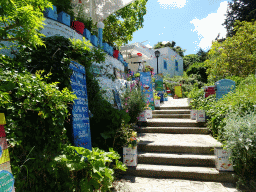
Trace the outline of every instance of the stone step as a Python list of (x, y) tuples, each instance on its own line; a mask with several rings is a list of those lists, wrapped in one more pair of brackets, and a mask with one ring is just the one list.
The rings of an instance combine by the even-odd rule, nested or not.
[(138, 125), (142, 127), (205, 127), (206, 123), (202, 122), (197, 123), (196, 120), (187, 119), (183, 119), (177, 118), (178, 119), (162, 118), (154, 118), (152, 119), (147, 119), (147, 121), (145, 122), (139, 122)]
[(161, 165), (139, 164), (138, 163), (137, 167), (129, 167), (126, 172), (126, 174), (130, 175), (146, 177), (163, 178), (187, 179), (190, 180), (211, 181), (218, 182), (226, 182), (233, 183), (235, 182), (233, 176), (232, 177), (233, 172), (220, 172), (215, 169), (216, 168), (198, 167), (179, 166)]
[(215, 156), (213, 155), (184, 154), (185, 153), (180, 154), (176, 153), (155, 153), (139, 152), (138, 155), (138, 163), (141, 164), (149, 164), (168, 165), (179, 165), (192, 166), (211, 167), (215, 167)]
[(191, 112), (191, 110), (179, 109), (175, 110), (154, 110), (153, 109), (152, 114), (190, 114)]
[(190, 114), (153, 114), (152, 117), (155, 118), (177, 118), (186, 119), (190, 119)]
[(210, 132), (208, 128), (204, 127), (171, 127), (141, 127), (136, 129), (138, 133), (157, 133), (174, 134), (209, 134)]
[(182, 109), (191, 110), (191, 106), (161, 106), (159, 107), (155, 107), (156, 110), (181, 110)]
[(213, 138), (209, 135), (195, 134), (173, 134), (151, 133), (138, 133), (138, 138), (140, 141), (138, 144), (138, 151), (150, 152), (171, 153), (182, 153), (205, 154), (214, 154), (214, 147), (221, 147), (222, 144)]

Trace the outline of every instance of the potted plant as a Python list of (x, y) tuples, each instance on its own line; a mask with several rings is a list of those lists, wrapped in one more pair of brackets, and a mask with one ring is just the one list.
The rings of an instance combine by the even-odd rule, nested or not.
[(156, 92), (154, 95), (154, 101), (155, 107), (160, 107), (160, 96), (156, 95), (158, 94)]
[(168, 101), (168, 97), (167, 93), (164, 93), (164, 101)]
[(114, 58), (118, 59), (119, 53), (118, 47), (116, 46), (114, 46), (113, 55)]
[(61, 11), (58, 15), (58, 16), (57, 20), (62, 23), (70, 27), (70, 15), (66, 13), (63, 11)]
[(149, 106), (149, 101), (147, 101), (147, 106), (144, 108), (146, 117), (148, 119), (152, 119), (152, 110)]
[(127, 146), (125, 147), (123, 147), (123, 163), (127, 165), (125, 166), (137, 166), (137, 147), (139, 140), (137, 138), (137, 132), (133, 131), (132, 130), (131, 136), (132, 137), (128, 138)]

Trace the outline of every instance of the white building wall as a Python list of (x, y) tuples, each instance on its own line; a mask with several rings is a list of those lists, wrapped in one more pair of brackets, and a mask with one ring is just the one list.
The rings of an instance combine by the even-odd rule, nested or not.
[[(73, 29), (57, 21), (47, 18), (46, 17), (44, 23), (45, 23), (44, 27), (41, 31), (41, 33), (48, 37), (57, 35), (67, 37), (65, 38), (78, 39), (83, 40), (83, 35), (79, 34)], [(111, 94), (107, 96), (107, 99), (109, 99), (109, 102), (113, 103), (114, 96), (113, 98), (111, 92), (111, 90), (116, 87), (118, 91), (121, 91), (125, 86), (126, 80), (123, 80), (117, 79), (113, 82), (112, 80), (105, 76), (102, 76), (98, 78), (101, 88), (108, 91)], [(107, 54), (106, 57), (105, 63), (103, 63), (103, 66), (110, 65), (107, 70), (110, 74), (114, 74), (114, 67), (118, 69), (123, 72), (124, 70), (124, 65), (118, 60), (111, 56)], [(1, 49), (0, 52), (2, 54), (9, 55), (7, 56), (12, 56), (12, 55), (9, 50), (5, 50)], [(8, 42), (7, 42), (2, 42), (7, 46), (12, 44)], [(94, 63), (94, 65), (98, 65), (100, 64)]]

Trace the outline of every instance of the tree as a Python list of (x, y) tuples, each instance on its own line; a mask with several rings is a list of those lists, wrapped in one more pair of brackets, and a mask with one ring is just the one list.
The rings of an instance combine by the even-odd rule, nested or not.
[(104, 21), (105, 26), (103, 32), (103, 40), (111, 45), (115, 45), (120, 46), (125, 44), (132, 40), (132, 36), (135, 31), (143, 27), (144, 18), (143, 18), (146, 13), (146, 4), (148, 0), (136, 0), (136, 1), (123, 8), (112, 14), (106, 19)]
[(250, 74), (254, 74), (256, 69), (256, 22), (250, 22), (242, 21), (244, 22), (236, 21), (234, 29), (237, 33), (232, 37), (228, 37), (224, 42), (220, 43), (218, 41), (214, 42), (209, 53), (209, 59), (205, 61), (206, 66), (207, 64), (208, 69), (207, 71), (211, 79), (215, 79), (222, 78), (226, 76), (231, 76), (233, 75), (242, 77), (246, 76)]
[(243, 21), (251, 21), (252, 19), (256, 19), (256, 1), (254, 0), (232, 0), (232, 2), (229, 2), (227, 13), (227, 16), (224, 23), (223, 24), (227, 30), (227, 37), (230, 37), (234, 35), (235, 33), (234, 29), (234, 25), (236, 20)]
[(176, 44), (176, 42), (174, 41), (170, 42), (165, 43), (167, 44), (163, 44), (162, 42), (158, 42), (155, 46), (154, 44), (154, 49), (157, 49), (167, 47), (171, 48), (171, 49), (177, 53), (182, 57), (184, 57), (184, 53), (186, 50), (181, 48), (180, 46), (175, 46)]
[(183, 67), (185, 72), (189, 67), (190, 66), (195, 63), (200, 62), (200, 56), (199, 56), (196, 54), (189, 54), (191, 55), (187, 55), (183, 57)]
[(40, 37), (43, 36), (40, 32), (40, 30), (43, 26), (44, 17), (42, 11), (52, 6), (47, 0), (1, 0), (0, 5), (0, 41), (8, 41), (13, 42), (15, 41), (23, 45), (27, 44), (31, 44), (35, 46), (38, 45), (44, 45)]
[(200, 62), (204, 62), (207, 58), (208, 52), (210, 51), (207, 52), (202, 50), (202, 49), (201, 47), (197, 53), (198, 57), (199, 55), (199, 60)]

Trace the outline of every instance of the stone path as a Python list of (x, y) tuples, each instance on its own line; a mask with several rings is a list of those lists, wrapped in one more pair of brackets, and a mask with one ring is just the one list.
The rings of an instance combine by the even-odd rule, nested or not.
[[(148, 132), (143, 131), (142, 133), (138, 133), (138, 135), (141, 140), (141, 146), (149, 147), (157, 146), (159, 151), (159, 147), (164, 146), (159, 152), (150, 153), (146, 152), (139, 152), (140, 158), (139, 163), (136, 169), (142, 171), (148, 169), (147, 160), (146, 158), (151, 158), (151, 162), (155, 163), (150, 165), (150, 169), (158, 172), (165, 171), (168, 176), (168, 171), (182, 174), (183, 171), (188, 173), (190, 172), (202, 172), (202, 174), (213, 174), (211, 175), (219, 174), (217, 170), (213, 167), (200, 167), (200, 171), (198, 167), (193, 167), (202, 160), (202, 162), (211, 163), (214, 161), (213, 156), (205, 154), (201, 157), (200, 154), (186, 154), (185, 147), (189, 152), (193, 148), (195, 152), (200, 152), (208, 148), (207, 147), (218, 146), (222, 145), (209, 135), (193, 134), (177, 134), (178, 131), (184, 129), (181, 127), (168, 128), (170, 133), (175, 132), (175, 134), (165, 134), (167, 129), (165, 125), (172, 126), (174, 122), (192, 124), (197, 122), (189, 119), (169, 118), (164, 118), (163, 111), (169, 107), (186, 107), (190, 104), (188, 99), (173, 99), (169, 97), (168, 102), (161, 103), (161, 111), (163, 118), (154, 118), (147, 121), (150, 126), (142, 129), (149, 129)], [(127, 192), (236, 192), (238, 191), (232, 183), (225, 183), (187, 180), (168, 178), (150, 178), (139, 176), (124, 175), (121, 180), (114, 182), (114, 191)], [(177, 148), (177, 153), (161, 153), (161, 150), (165, 151), (165, 150), (169, 151), (170, 148)], [(189, 168), (181, 164), (186, 164), (188, 160), (192, 163)], [(160, 121), (162, 122), (161, 126), (153, 124)], [(192, 131), (196, 128), (191, 127)], [(147, 174), (151, 175), (150, 170)], [(182, 149), (184, 151), (178, 151)], [(150, 131), (152, 128), (153, 132)], [(161, 160), (158, 159), (160, 156)]]
[(238, 192), (235, 188), (233, 184), (227, 183), (210, 182), (192, 181), (187, 180), (167, 179), (145, 178), (141, 177), (131, 176), (124, 176), (123, 179), (114, 183), (115, 189), (115, 191), (122, 192)]

